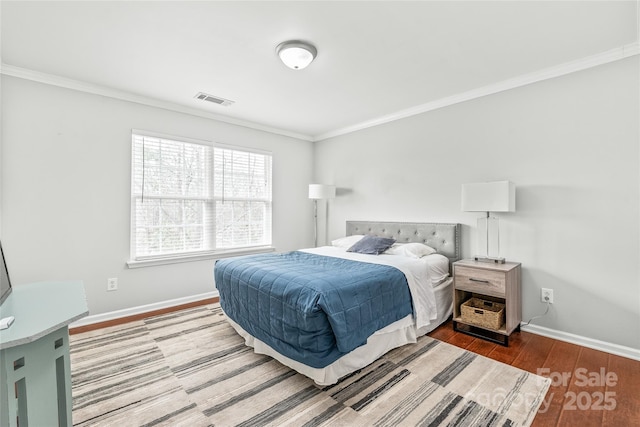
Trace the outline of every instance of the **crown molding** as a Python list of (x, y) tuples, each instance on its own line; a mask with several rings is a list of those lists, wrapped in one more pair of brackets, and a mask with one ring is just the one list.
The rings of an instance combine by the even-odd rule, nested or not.
[(433, 101), (377, 118), (315, 136), (312, 141), (320, 141), (406, 118), (449, 106), (520, 87), (584, 70), (640, 54), (640, 42), (636, 42), (577, 60), (568, 62), (562, 64), (512, 78)]
[(233, 118), (185, 106), (171, 102), (159, 100), (154, 98), (95, 84), (32, 70), (3, 63), (0, 66), (0, 74), (41, 83), (112, 98), (190, 115), (214, 120), (243, 127), (307, 141), (313, 141), (312, 137), (308, 135), (297, 133), (252, 122)]
[(318, 135), (313, 136), (271, 127), (248, 121), (233, 118), (145, 96), (90, 83), (18, 67), (3, 63), (0, 66), (0, 74), (84, 92), (113, 98), (205, 118), (306, 141), (316, 142), (366, 129), (475, 99), (562, 76), (613, 62), (640, 54), (640, 42), (636, 41), (632, 43), (594, 55), (509, 79), (443, 98), (390, 114)]

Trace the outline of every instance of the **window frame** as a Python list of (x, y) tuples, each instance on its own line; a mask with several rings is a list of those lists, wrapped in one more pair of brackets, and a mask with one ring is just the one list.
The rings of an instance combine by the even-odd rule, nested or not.
[[(130, 251), (127, 263), (129, 268), (133, 268), (222, 258), (240, 255), (271, 252), (275, 251), (272, 234), (273, 226), (273, 155), (270, 151), (215, 142), (136, 129), (132, 129), (131, 134), (130, 205), (130, 225), (129, 229)], [(169, 254), (149, 255), (140, 256), (136, 254), (136, 201), (141, 199), (143, 195), (134, 193), (135, 177), (135, 152), (136, 136), (163, 139), (181, 143), (204, 145), (212, 148), (208, 190), (207, 196), (184, 197), (185, 200), (204, 200), (211, 205), (212, 226), (211, 235), (206, 237), (212, 242), (210, 249)], [(270, 187), (268, 199), (239, 198), (246, 201), (257, 200), (266, 203), (269, 207), (269, 244), (253, 245), (234, 248), (219, 249), (215, 247), (216, 233), (216, 202), (220, 200), (221, 196), (216, 196), (214, 180), (215, 172), (214, 168), (216, 148), (269, 156), (269, 173), (268, 182)], [(152, 195), (148, 198), (172, 200), (176, 197)]]

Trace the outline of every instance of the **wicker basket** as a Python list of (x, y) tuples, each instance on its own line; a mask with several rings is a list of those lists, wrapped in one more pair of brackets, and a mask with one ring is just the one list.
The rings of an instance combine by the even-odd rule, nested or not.
[(498, 330), (504, 322), (504, 312), (505, 304), (481, 299), (474, 297), (462, 303), (460, 308), (463, 322), (494, 330)]

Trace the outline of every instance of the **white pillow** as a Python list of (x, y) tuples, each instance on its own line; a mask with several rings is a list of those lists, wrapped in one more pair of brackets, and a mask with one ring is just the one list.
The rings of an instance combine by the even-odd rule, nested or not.
[(414, 258), (419, 258), (436, 253), (437, 251), (433, 248), (429, 246), (425, 245), (421, 243), (396, 243), (390, 248), (384, 254), (399, 255)]
[(345, 237), (334, 240), (331, 242), (332, 246), (348, 249), (346, 248), (349, 248), (360, 240), (365, 236), (363, 235), (353, 235)]

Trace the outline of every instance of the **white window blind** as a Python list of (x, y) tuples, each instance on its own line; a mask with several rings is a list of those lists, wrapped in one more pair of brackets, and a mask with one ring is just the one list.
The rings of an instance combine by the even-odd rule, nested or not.
[(132, 211), (131, 244), (132, 260), (137, 261), (158, 258), (187, 256), (271, 245), (271, 155), (239, 149), (186, 140), (133, 133), (132, 138)]

